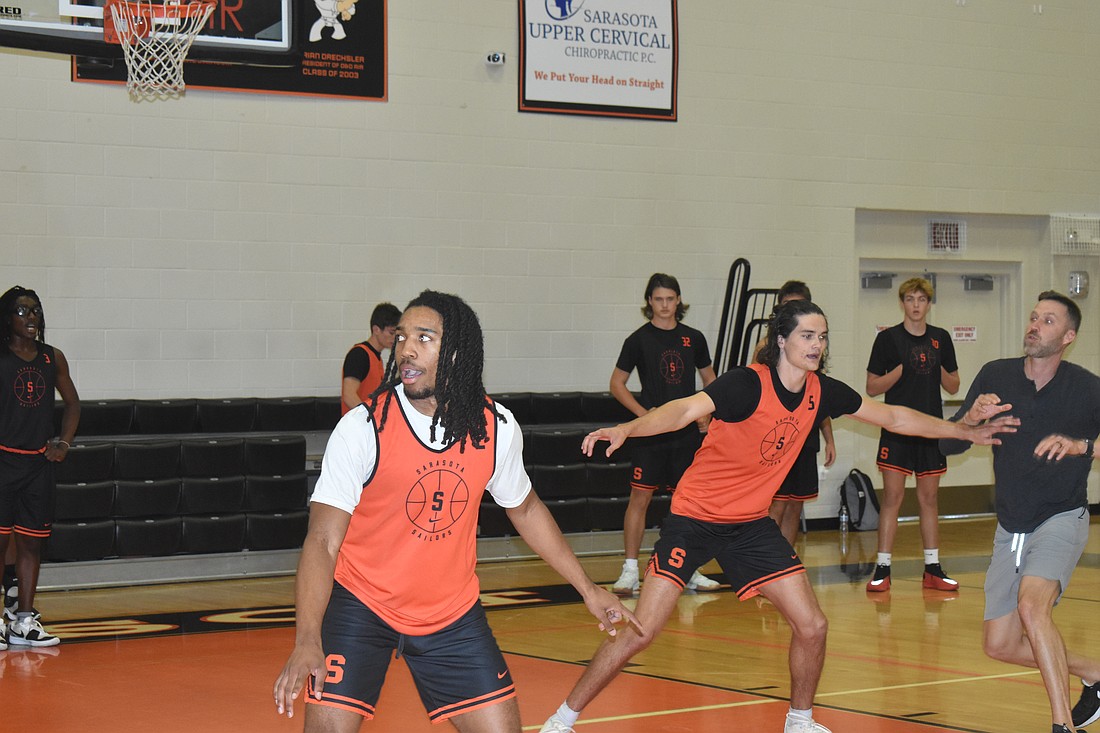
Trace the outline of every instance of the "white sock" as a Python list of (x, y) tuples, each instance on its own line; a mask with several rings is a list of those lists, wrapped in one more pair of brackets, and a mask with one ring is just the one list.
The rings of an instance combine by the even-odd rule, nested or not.
[(638, 569), (638, 558), (627, 558), (624, 562), (624, 569), (631, 569), (637, 571)]
[(580, 713), (569, 708), (564, 701), (553, 716), (557, 718), (568, 727), (570, 728), (574, 727), (579, 717)]
[(924, 561), (926, 565), (935, 564), (939, 564), (938, 548), (924, 549)]
[(807, 720), (812, 720), (812, 708), (803, 710), (795, 709), (791, 707), (788, 714), (795, 717), (800, 718)]
[(891, 566), (892, 553), (888, 553), (879, 552), (877, 555), (877, 564), (880, 565)]

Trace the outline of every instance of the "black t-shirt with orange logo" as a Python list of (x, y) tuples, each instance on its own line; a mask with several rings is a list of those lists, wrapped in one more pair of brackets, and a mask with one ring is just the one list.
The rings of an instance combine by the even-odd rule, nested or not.
[(55, 400), (56, 374), (55, 352), (52, 346), (39, 343), (36, 358), (26, 362), (5, 346), (0, 353), (0, 449), (18, 453), (42, 453), (54, 432), (53, 411)]
[(673, 498), (672, 511), (677, 514), (715, 523), (736, 523), (750, 521), (767, 516), (769, 504), (809, 436), (825, 417), (835, 418), (858, 411), (863, 398), (847, 385), (827, 376), (809, 372), (802, 392), (792, 393), (785, 389), (774, 369), (764, 365), (754, 364), (728, 371), (703, 389), (715, 404), (712, 423), (694, 461), (678, 484)]

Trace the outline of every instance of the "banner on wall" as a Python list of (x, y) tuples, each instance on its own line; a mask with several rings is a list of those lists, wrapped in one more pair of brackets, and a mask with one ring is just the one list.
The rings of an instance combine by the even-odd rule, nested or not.
[[(288, 52), (269, 61), (250, 57), (243, 64), (231, 54), (224, 54), (224, 61), (202, 59), (201, 53), (192, 53), (184, 63), (184, 79), (188, 88), (351, 98), (383, 101), (387, 99), (387, 0), (302, 0), (292, 4), (291, 47)], [(277, 6), (272, 0), (236, 0), (223, 30), (216, 21), (226, 14), (226, 0), (219, 0), (220, 16), (216, 11), (209, 24), (218, 31), (260, 38), (271, 21), (260, 12)], [(128, 72), (120, 59), (74, 57), (73, 81), (125, 81)], [(256, 27), (247, 26), (250, 19)]]
[(520, 46), (519, 111), (626, 117), (676, 121), (678, 39), (676, 0), (519, 0)]

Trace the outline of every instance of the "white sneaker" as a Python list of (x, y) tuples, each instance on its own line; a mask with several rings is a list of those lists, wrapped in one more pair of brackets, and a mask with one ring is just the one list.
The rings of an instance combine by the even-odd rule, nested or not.
[(54, 646), (60, 643), (59, 638), (46, 632), (41, 623), (37, 614), (12, 623), (8, 630), (8, 644), (16, 646), (22, 646), (45, 647)]
[(555, 716), (551, 716), (544, 724), (539, 733), (575, 733), (573, 728), (567, 726)]
[(628, 568), (625, 564), (619, 578), (612, 587), (611, 591), (617, 595), (630, 596), (640, 589), (639, 572), (638, 568)]
[(831, 730), (813, 720), (794, 716), (788, 713), (785, 722), (784, 733), (831, 733)]
[(7, 637), (8, 639), (7, 631), (4, 620), (1, 616), (0, 619), (0, 651), (7, 650), (8, 648)]
[(703, 591), (705, 592), (718, 590), (722, 584), (713, 580), (696, 570), (686, 586), (687, 590)]

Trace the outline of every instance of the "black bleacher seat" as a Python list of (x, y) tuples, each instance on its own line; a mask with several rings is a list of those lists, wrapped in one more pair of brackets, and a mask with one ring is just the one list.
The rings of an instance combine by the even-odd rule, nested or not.
[(517, 534), (506, 513), (505, 509), (489, 498), (481, 502), (479, 510), (478, 537), (505, 537)]
[(113, 507), (115, 485), (112, 480), (83, 483), (69, 484), (57, 483), (54, 519), (61, 521), (99, 519), (111, 516)]
[(545, 501), (550, 499), (584, 497), (589, 495), (587, 484), (586, 466), (580, 462), (572, 465), (542, 466), (531, 466), (528, 470), (535, 492)]
[(198, 514), (225, 514), (241, 511), (244, 505), (245, 487), (245, 476), (240, 476), (202, 478), (186, 477), (181, 479), (180, 513), (185, 515)]
[(55, 480), (59, 483), (87, 483), (113, 479), (115, 459), (114, 443), (89, 444), (77, 443), (72, 445), (67, 453), (64, 461), (54, 464)]
[(585, 457), (581, 450), (581, 444), (586, 431), (579, 429), (565, 429), (535, 428), (524, 435), (523, 458), (525, 465), (568, 465), (585, 462)]
[(122, 442), (115, 444), (115, 476), (120, 479), (131, 480), (178, 478), (180, 474), (179, 462), (180, 442), (175, 440), (138, 443)]
[(597, 531), (618, 531), (623, 529), (625, 512), (628, 504), (628, 496), (617, 497), (613, 496), (609, 497), (594, 496), (588, 498), (588, 528)]
[(583, 422), (581, 392), (532, 392), (531, 396), (533, 424), (542, 425)]
[(498, 402), (511, 411), (518, 424), (522, 427), (532, 423), (531, 392), (510, 392), (491, 395), (492, 399)]
[(304, 510), (289, 512), (261, 513), (247, 513), (246, 547), (251, 550), (272, 550), (301, 548), (308, 526), (308, 512)]
[(197, 428), (197, 399), (167, 399), (163, 400), (134, 400), (134, 431), (140, 434), (174, 434), (195, 432)]
[(314, 429), (314, 397), (285, 397), (283, 398), (265, 398), (257, 400), (257, 429), (263, 431), (309, 431)]
[(572, 498), (543, 500), (563, 533), (573, 533), (590, 531), (589, 514), (587, 507), (588, 500), (582, 497)]
[(59, 521), (54, 523), (44, 551), (44, 559), (51, 561), (96, 561), (115, 555), (115, 521), (108, 518), (96, 521)]
[(585, 422), (595, 423), (601, 425), (613, 425), (632, 420), (635, 416), (616, 399), (610, 392), (590, 393), (582, 393), (581, 406), (581, 419)]
[(174, 554), (180, 551), (182, 536), (182, 518), (175, 516), (167, 517), (122, 519), (115, 519), (115, 551), (120, 557), (143, 556), (162, 556)]
[(245, 508), (249, 511), (268, 512), (297, 510), (306, 507), (308, 484), (306, 474), (300, 472), (296, 474), (268, 476), (247, 475), (245, 482)]
[(232, 398), (230, 399), (201, 399), (196, 401), (196, 412), (200, 428), (203, 432), (236, 433), (252, 431), (255, 425), (257, 398)]
[(82, 401), (78, 432), (79, 436), (125, 435), (130, 433), (132, 428), (134, 409), (134, 400), (124, 399), (115, 400)]
[(314, 398), (314, 407), (313, 430), (331, 431), (336, 425), (342, 416), (341, 411), (341, 399), (338, 395), (329, 397), (318, 397)]
[(239, 438), (210, 438), (212, 439), (185, 440), (180, 443), (180, 476), (200, 478), (238, 476), (244, 474), (244, 440)]
[(135, 480), (116, 480), (113, 513), (114, 517), (145, 517), (157, 515), (172, 515), (179, 511), (181, 488), (180, 478), (172, 478)]
[(614, 496), (625, 497), (630, 495), (630, 481), (632, 474), (632, 465), (628, 462), (598, 463), (589, 461), (586, 465), (586, 482), (589, 496)]
[(228, 514), (226, 515), (196, 516), (185, 516), (182, 521), (182, 548), (184, 552), (193, 554), (239, 552), (245, 548), (246, 518), (244, 514)]
[(245, 455), (245, 473), (249, 475), (288, 475), (302, 472), (305, 468), (306, 450), (306, 439), (300, 435), (290, 435), (286, 436), (244, 438)]

